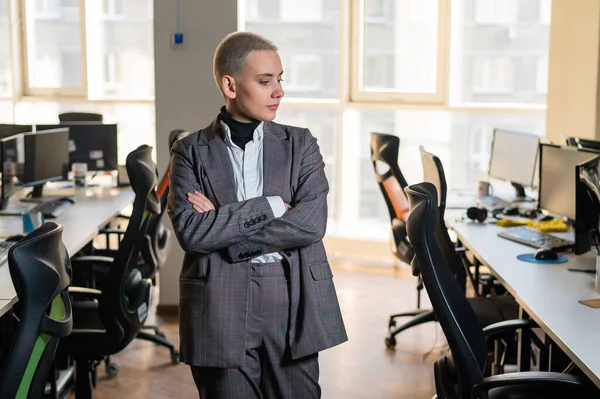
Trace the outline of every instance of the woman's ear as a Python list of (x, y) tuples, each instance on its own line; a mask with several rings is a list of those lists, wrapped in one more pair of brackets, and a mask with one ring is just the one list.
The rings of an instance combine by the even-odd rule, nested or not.
[(236, 97), (236, 90), (235, 81), (233, 77), (229, 75), (224, 75), (221, 82), (222, 86), (223, 94), (224, 94), (226, 98), (233, 99)]

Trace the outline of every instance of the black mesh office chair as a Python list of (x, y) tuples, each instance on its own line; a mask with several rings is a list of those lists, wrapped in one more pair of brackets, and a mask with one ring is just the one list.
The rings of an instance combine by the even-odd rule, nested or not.
[(487, 340), (497, 335), (521, 328), (527, 328), (533, 325), (532, 320), (511, 320), (492, 325), (482, 329), (473, 310), (445, 259), (438, 245), (435, 234), (438, 225), (437, 192), (433, 184), (425, 182), (411, 186), (406, 189), (410, 205), (410, 214), (407, 224), (407, 232), (416, 252), (414, 261), (421, 272), (428, 294), (451, 350), (451, 356), (442, 356), (435, 362), (434, 370), (437, 398), (441, 399), (558, 398), (595, 398), (600, 396), (598, 390), (581, 377), (559, 373), (547, 372), (523, 372), (484, 377), (487, 358)]
[(73, 331), (67, 339), (62, 340), (59, 346), (59, 354), (74, 358), (76, 366), (76, 399), (91, 398), (95, 380), (97, 363), (106, 357), (122, 350), (135, 338), (145, 322), (149, 308), (151, 283), (149, 278), (144, 278), (139, 269), (139, 260), (150, 216), (161, 212), (160, 205), (156, 192), (156, 166), (151, 157), (152, 147), (142, 146), (128, 154), (126, 162), (127, 170), (135, 197), (132, 214), (115, 258), (110, 258), (95, 256), (72, 259), (73, 268), (81, 274), (76, 281), (88, 281), (85, 275), (102, 269), (107, 270), (106, 277), (96, 280), (98, 289), (86, 287), (71, 287), (69, 290), (73, 298), (74, 320)]
[(66, 112), (58, 115), (59, 120), (62, 124), (62, 122), (99, 122), (99, 123), (103, 122), (103, 115), (98, 113), (78, 112)]
[(70, 280), (71, 267), (67, 251), (62, 241), (62, 226), (48, 222), (13, 245), (8, 252), (8, 266), (19, 301), (15, 306), (19, 321), (15, 337), (0, 376), (0, 397), (5, 398), (42, 398), (52, 365), (59, 338), (65, 338), (72, 330), (72, 314), (71, 303), (67, 291)]
[[(471, 280), (473, 287), (477, 287), (475, 280), (467, 265), (465, 260), (461, 258), (450, 238), (445, 221), (445, 214), (447, 190), (447, 185), (443, 166), (440, 159), (435, 155), (426, 151), (422, 145), (420, 151), (423, 167), (423, 180), (434, 185), (438, 194), (437, 226), (434, 233), (437, 245), (453, 275), (463, 292), (466, 291), (467, 275)], [(505, 320), (515, 319), (519, 318), (519, 307), (513, 296), (507, 295), (495, 295), (495, 288), (491, 287), (491, 296), (480, 296), (467, 299), (474, 311), (479, 323), (482, 327)], [(501, 358), (512, 361), (516, 356), (515, 336), (508, 334), (502, 337), (507, 346), (504, 352), (505, 356), (496, 358), (499, 362)], [(496, 363), (491, 371), (495, 374), (501, 370), (502, 364)], [(493, 284), (493, 276), (489, 275), (485, 277), (489, 284)]]
[[(400, 138), (394, 135), (379, 133), (371, 133), (371, 140), (370, 144), (371, 158), (377, 182), (382, 193), (388, 209), (391, 225), (391, 236), (392, 252), (395, 257), (409, 265), (415, 252), (407, 238), (405, 222), (408, 213), (408, 204), (404, 189), (408, 185), (398, 165), (398, 161)], [(396, 344), (395, 336), (401, 332), (413, 326), (435, 320), (433, 312), (421, 309), (421, 292), (423, 285), (417, 272), (418, 279), (417, 286), (417, 310), (390, 315), (388, 323), (389, 334), (385, 339), (385, 346), (392, 349)], [(403, 317), (413, 317), (408, 322), (396, 327), (396, 319)]]
[[(165, 264), (172, 242), (172, 232), (163, 226), (161, 219), (166, 210), (169, 190), (170, 174), (169, 165), (166, 170), (157, 187), (157, 193), (161, 207), (161, 213), (149, 216), (148, 225), (142, 247), (139, 269), (144, 278), (150, 278), (154, 280), (161, 266)], [(166, 336), (157, 325), (144, 325), (136, 338), (150, 341), (169, 349), (172, 363), (175, 364), (179, 363), (180, 355), (174, 344), (166, 338)], [(173, 147), (174, 142), (190, 134), (190, 132), (180, 129), (171, 130), (168, 140), (169, 149)], [(110, 244), (110, 236), (116, 234), (119, 238), (118, 243), (124, 232), (120, 229), (104, 229), (99, 232), (105, 236), (105, 242)], [(117, 249), (94, 249), (96, 255), (114, 257)], [(106, 359), (107, 371), (113, 374), (117, 371), (116, 365), (110, 363), (110, 357)], [(143, 330), (152, 330), (153, 334), (149, 333)]]

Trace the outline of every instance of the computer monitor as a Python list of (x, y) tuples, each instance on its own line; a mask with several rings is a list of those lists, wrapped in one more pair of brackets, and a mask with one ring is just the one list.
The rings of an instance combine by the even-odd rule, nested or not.
[(0, 140), (1, 176), (0, 205), (0, 209), (6, 209), (9, 199), (20, 187), (21, 183), (24, 179), (25, 150), (24, 145), (24, 134), (4, 138)]
[(532, 186), (537, 158), (539, 142), (539, 137), (535, 135), (499, 129), (494, 129), (489, 168), (488, 173), (490, 177), (502, 180), (509, 181), (516, 189), (518, 198), (526, 198), (524, 187)]
[(33, 187), (32, 198), (41, 198), (44, 183), (59, 180), (65, 178), (69, 163), (69, 129), (65, 128), (60, 128), (34, 133), (24, 133), (25, 162), (22, 185), (26, 187)]
[(3, 138), (13, 136), (19, 133), (32, 132), (33, 130), (32, 125), (5, 124), (0, 124), (0, 138)]
[(589, 139), (585, 139), (574, 137), (569, 137), (567, 140), (567, 145), (576, 147), (579, 149), (587, 149), (596, 151), (600, 151), (600, 141), (593, 140)]
[(87, 163), (89, 171), (109, 171), (118, 169), (117, 124), (104, 124), (92, 122), (76, 122), (74, 123), (62, 123), (58, 125), (35, 125), (36, 132), (61, 127), (65, 127), (69, 128), (69, 164), (78, 163)]
[(587, 252), (592, 248), (592, 244), (596, 245), (600, 245), (598, 241), (599, 234), (600, 214), (600, 156), (596, 156), (590, 160), (576, 166), (575, 175), (576, 188), (575, 193), (576, 197), (575, 202), (575, 245), (574, 252), (578, 255)]
[(575, 211), (576, 206), (575, 201), (576, 192), (575, 181), (575, 170), (576, 166), (593, 158), (599, 154), (596, 152), (584, 150), (579, 150), (574, 147), (563, 147), (555, 145), (542, 143), (540, 144), (539, 193), (538, 208), (541, 210), (553, 215), (564, 217), (574, 222), (576, 218)]

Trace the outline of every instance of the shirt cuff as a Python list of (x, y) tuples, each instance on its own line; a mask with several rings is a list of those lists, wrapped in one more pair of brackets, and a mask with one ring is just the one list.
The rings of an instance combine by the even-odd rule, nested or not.
[(279, 196), (268, 196), (270, 197), (266, 197), (273, 212), (275, 217), (278, 218), (282, 216), (285, 212), (285, 206), (283, 201), (281, 197)]

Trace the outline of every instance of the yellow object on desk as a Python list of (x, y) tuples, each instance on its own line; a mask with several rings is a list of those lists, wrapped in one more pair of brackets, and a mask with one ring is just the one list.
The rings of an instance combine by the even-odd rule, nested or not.
[(539, 231), (547, 233), (552, 232), (567, 232), (569, 229), (565, 222), (559, 219), (555, 220), (547, 221), (543, 221), (537, 222), (525, 220), (507, 219), (501, 219), (496, 221), (496, 225), (503, 227), (526, 226)]

